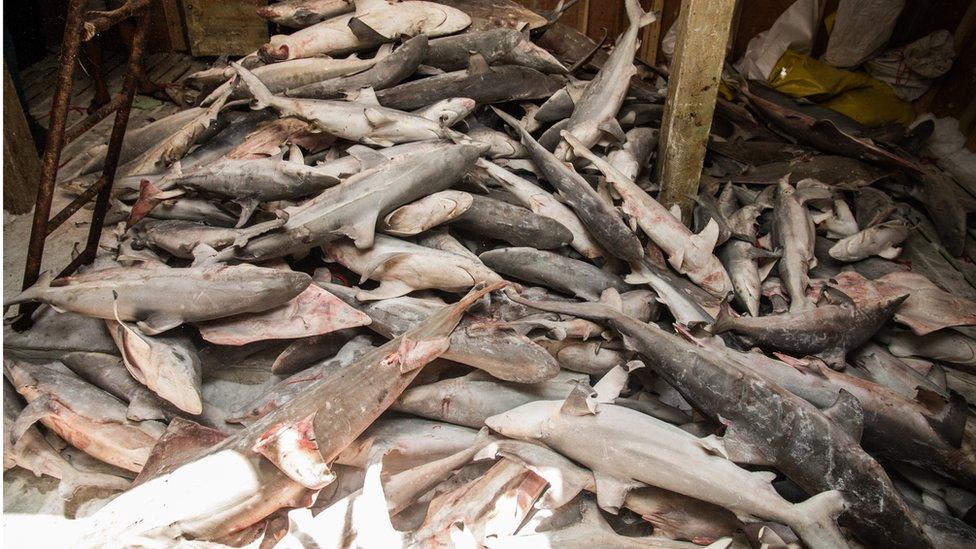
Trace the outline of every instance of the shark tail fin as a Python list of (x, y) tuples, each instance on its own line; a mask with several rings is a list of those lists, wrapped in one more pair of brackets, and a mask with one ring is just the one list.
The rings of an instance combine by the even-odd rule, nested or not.
[(722, 333), (732, 329), (735, 319), (731, 309), (727, 301), (722, 301), (719, 312), (713, 324), (708, 329), (708, 331), (714, 334)]
[(125, 478), (109, 474), (78, 471), (74, 470), (71, 474), (67, 474), (62, 478), (58, 488), (59, 494), (66, 499), (72, 498), (81, 488), (88, 487), (92, 487), (116, 491), (124, 491), (132, 484), (130, 480)]
[(638, 28), (643, 27), (657, 20), (657, 15), (655, 12), (645, 11), (642, 8), (639, 0), (626, 0), (626, 10), (628, 18), (632, 25), (636, 25)]
[(274, 104), (274, 96), (268, 88), (251, 72), (236, 62), (232, 62), (231, 65), (241, 78), (246, 85), (253, 97), (251, 104), (252, 110), (260, 110)]
[(836, 518), (846, 507), (842, 494), (836, 490), (823, 492), (795, 505), (799, 520), (794, 524), (788, 525), (793, 528), (806, 545), (810, 547), (844, 547), (848, 545), (836, 522)]
[(12, 298), (4, 301), (3, 306), (5, 311), (12, 305), (33, 301), (40, 297), (45, 289), (51, 286), (54, 276), (52, 271), (44, 271), (40, 276), (37, 282), (33, 285)]

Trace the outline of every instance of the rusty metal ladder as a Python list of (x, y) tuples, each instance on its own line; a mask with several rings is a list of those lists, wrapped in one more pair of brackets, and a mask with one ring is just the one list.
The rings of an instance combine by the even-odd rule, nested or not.
[[(86, 0), (69, 0), (58, 74), (49, 120), (49, 128), (45, 145), (23, 280), (24, 290), (36, 283), (39, 277), (47, 237), (91, 200), (96, 199), (85, 248), (56, 276), (66, 276), (94, 260), (108, 207), (123, 140), (137, 84), (137, 76), (145, 47), (149, 22), (149, 7), (153, 0), (131, 0), (114, 11), (85, 13)], [(67, 118), (80, 46), (98, 34), (127, 19), (135, 19), (137, 23), (121, 91), (106, 104), (66, 130)], [(116, 114), (101, 176), (98, 180), (53, 217), (49, 218), (61, 155), (64, 145), (87, 131), (115, 111)], [(12, 326), (19, 331), (30, 329), (38, 303), (25, 303), (19, 307), (20, 319)]]

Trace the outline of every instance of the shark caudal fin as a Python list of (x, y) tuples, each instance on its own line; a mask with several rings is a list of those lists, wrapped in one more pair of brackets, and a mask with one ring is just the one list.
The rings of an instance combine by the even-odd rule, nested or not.
[(797, 517), (796, 521), (790, 525), (807, 546), (813, 549), (843, 548), (849, 546), (846, 539), (837, 526), (836, 517), (845, 510), (846, 504), (840, 491), (832, 490), (815, 495), (800, 503), (794, 505)]
[(657, 15), (655, 12), (645, 11), (641, 7), (639, 0), (626, 0), (626, 10), (628, 18), (632, 25), (636, 25), (638, 28), (643, 27), (657, 20)]
[(273, 106), (275, 102), (275, 97), (267, 87), (251, 72), (236, 62), (232, 62), (231, 65), (240, 76), (242, 80), (246, 85), (253, 97), (251, 104), (252, 110), (260, 110), (269, 106)]

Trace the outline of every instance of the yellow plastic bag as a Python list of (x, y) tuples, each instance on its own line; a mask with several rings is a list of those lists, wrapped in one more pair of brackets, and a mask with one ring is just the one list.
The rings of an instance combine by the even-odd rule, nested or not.
[(867, 126), (872, 127), (895, 122), (908, 125), (913, 119), (913, 111), (910, 104), (900, 99), (888, 85), (863, 73), (841, 70), (801, 54), (787, 50), (780, 59), (769, 78), (770, 86), (780, 92), (798, 98), (806, 98), (845, 115)]

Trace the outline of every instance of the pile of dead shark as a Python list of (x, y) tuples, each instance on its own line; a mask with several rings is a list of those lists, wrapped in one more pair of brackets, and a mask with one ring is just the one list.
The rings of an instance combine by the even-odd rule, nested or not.
[[(665, 94), (661, 77), (635, 65), (639, 29), (654, 20), (635, 0), (625, 2), (629, 25), (608, 51), (555, 21), (560, 12), (465, 10), (419, 1), (290, 0), (261, 9), (262, 16), (300, 30), (278, 36), (249, 56), (192, 75), (184, 95), (192, 106), (126, 135), (101, 256), (82, 274), (41, 282), (5, 303), (41, 302), (65, 314), (103, 319), (118, 353), (72, 352), (43, 364), (5, 355), (4, 464), (59, 478), (66, 499), (93, 487), (110, 495), (102, 507), (82, 517), (7, 516), (8, 537), (28, 527), (33, 543), (78, 547), (176, 545), (190, 540), (267, 547), (615, 547), (774, 546), (961, 547), (975, 544), (976, 462), (966, 400), (946, 384), (946, 368), (974, 372), (976, 341), (955, 328), (976, 325), (976, 303), (949, 293), (938, 278), (902, 259), (902, 244), (923, 226), (932, 228), (949, 254), (960, 255), (966, 236), (966, 208), (948, 175), (917, 157), (926, 127), (869, 134), (726, 71), (729, 99), (720, 99), (691, 226), (657, 200), (654, 165)], [(265, 393), (238, 409), (219, 409), (202, 390), (205, 378), (245, 357), (255, 357), (272, 378)], [(94, 181), (103, 165), (104, 145), (76, 155), (61, 169), (61, 189), (78, 194)], [(70, 461), (70, 449), (108, 464), (95, 472)]]

